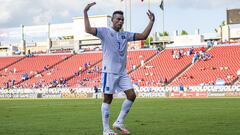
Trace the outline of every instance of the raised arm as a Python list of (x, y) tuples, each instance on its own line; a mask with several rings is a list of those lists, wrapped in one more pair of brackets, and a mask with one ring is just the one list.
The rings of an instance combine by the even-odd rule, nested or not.
[(136, 33), (135, 40), (143, 40), (147, 39), (147, 38), (150, 33), (154, 23), (155, 19), (155, 17), (153, 13), (149, 10), (148, 10), (147, 14), (149, 18), (149, 22), (147, 26), (143, 32), (141, 33)]
[(84, 20), (85, 28), (85, 32), (93, 35), (96, 35), (96, 28), (92, 27), (91, 26), (89, 20), (88, 13), (87, 13), (90, 8), (97, 3), (95, 2), (91, 2), (93, 3), (89, 3), (84, 9)]

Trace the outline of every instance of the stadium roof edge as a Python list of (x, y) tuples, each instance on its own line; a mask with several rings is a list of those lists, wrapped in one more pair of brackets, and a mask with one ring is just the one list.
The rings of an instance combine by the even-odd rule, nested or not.
[[(94, 16), (89, 16), (89, 18), (96, 18), (107, 17), (111, 18), (111, 16), (109, 15), (98, 15)], [(73, 17), (73, 19), (83, 19), (83, 17)]]

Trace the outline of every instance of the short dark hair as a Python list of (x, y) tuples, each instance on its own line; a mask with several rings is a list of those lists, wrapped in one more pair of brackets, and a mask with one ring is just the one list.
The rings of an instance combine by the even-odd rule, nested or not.
[(114, 15), (117, 14), (124, 15), (123, 11), (119, 10), (115, 11), (114, 11), (112, 15), (112, 19)]

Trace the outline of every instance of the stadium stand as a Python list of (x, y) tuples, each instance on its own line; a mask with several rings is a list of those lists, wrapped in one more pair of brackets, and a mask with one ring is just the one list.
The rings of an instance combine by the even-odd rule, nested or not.
[(195, 64), (170, 84), (174, 86), (182, 84), (185, 85), (214, 85), (217, 79), (222, 80), (224, 80), (225, 84), (232, 84), (237, 77), (236, 73), (239, 68), (240, 59), (238, 54), (240, 53), (240, 46), (221, 46), (217, 47), (213, 47), (208, 53), (212, 55), (214, 57), (210, 59), (205, 61), (200, 61)]
[(25, 58), (24, 56), (16, 56), (12, 57), (0, 57), (0, 62), (1, 60), (0, 65), (0, 71), (1, 71), (18, 62)]
[(101, 77), (101, 73), (102, 67), (101, 69), (102, 63), (103, 62), (100, 62), (96, 63), (97, 64), (91, 66), (91, 67), (87, 69), (82, 71), (79, 75), (75, 76), (71, 79), (68, 82), (69, 87), (89, 87), (98, 86), (100, 85)]
[[(2, 71), (0, 73), (5, 76), (4, 78), (0, 80), (0, 84), (3, 85), (8, 82), (11, 81), (11, 84), (14, 79), (14, 83), (12, 84), (18, 84), (22, 82), (23, 80), (27, 80), (32, 78), (35, 76), (44, 72), (44, 67), (48, 66), (47, 68), (51, 69), (55, 64), (58, 64), (66, 59), (66, 58), (71, 56), (70, 54), (67, 54), (63, 55), (43, 55), (28, 57), (8, 67), (8, 72)], [(15, 68), (15, 73), (13, 72)], [(24, 87), (28, 87), (30, 86), (26, 86)]]
[(72, 55), (72, 57), (65, 58), (67, 59), (66, 60), (58, 64), (57, 64), (50, 69), (42, 73), (40, 77), (35, 77), (23, 83), (30, 85), (35, 85), (31, 87), (42, 87), (43, 83), (46, 87), (46, 85), (49, 87), (67, 87), (67, 82), (65, 81), (69, 80), (67, 79), (73, 76), (78, 76), (79, 72), (79, 69), (81, 66), (83, 71), (87, 69), (96, 63), (100, 60), (101, 60), (101, 53), (84, 53), (82, 54)]
[[(240, 51), (240, 46), (216, 46), (207, 51), (208, 54), (213, 55), (211, 59), (197, 61), (195, 64), (192, 64), (193, 53), (202, 50), (199, 48), (194, 48), (194, 51), (189, 55), (190, 48), (178, 48), (166, 49), (161, 52), (157, 52), (156, 50), (139, 50), (129, 51), (127, 68), (128, 72), (132, 78), (134, 83), (140, 86), (163, 86), (169, 84), (169, 86), (177, 86), (181, 84), (185, 86), (191, 86), (207, 84), (214, 84), (219, 77), (227, 84), (233, 84), (238, 85), (237, 74), (236, 74), (239, 69), (240, 58), (237, 57)], [(0, 87), (10, 87), (14, 84), (18, 88), (30, 88), (53, 87), (88, 87), (99, 86), (101, 81), (101, 76), (102, 52), (86, 52), (88, 53), (74, 54), (62, 54), (40, 55), (29, 57), (22, 56), (14, 57), (0, 57), (1, 62), (0, 65), (0, 78)], [(27, 72), (27, 77), (25, 76)]]
[[(72, 87), (89, 87), (98, 86), (100, 85), (101, 75), (101, 67), (102, 63), (101, 62), (96, 65), (95, 65), (90, 69), (87, 70), (77, 77), (74, 78), (67, 83)], [(128, 72), (132, 72), (134, 70), (133, 67), (135, 67), (137, 71), (137, 69), (140, 65), (141, 61), (146, 61), (153, 57), (156, 53), (158, 51), (154, 50), (137, 50), (133, 51), (129, 51), (128, 54), (128, 59), (127, 68)]]
[(147, 61), (153, 57), (157, 54), (157, 51), (155, 50), (140, 50), (136, 51), (129, 51), (128, 54), (128, 59), (127, 68), (128, 72), (132, 72), (131, 71), (136, 69), (141, 65), (141, 61), (147, 62), (145, 61)]
[(162, 86), (166, 84), (170, 81), (178, 74), (181, 72), (190, 65), (191, 65), (192, 55), (187, 55), (187, 54), (190, 49), (191, 48), (182, 48), (178, 49), (166, 49), (153, 58), (148, 62), (144, 65), (139, 68), (140, 69), (136, 71), (131, 74), (130, 74), (135, 84), (142, 86)]

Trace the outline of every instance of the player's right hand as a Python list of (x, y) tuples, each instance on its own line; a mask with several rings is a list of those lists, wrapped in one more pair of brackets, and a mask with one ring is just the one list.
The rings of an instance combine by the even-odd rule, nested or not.
[(148, 10), (147, 14), (149, 18), (149, 20), (154, 22), (155, 21), (155, 17), (154, 13), (153, 13), (149, 10)]
[(87, 12), (90, 8), (91, 7), (96, 4), (96, 2), (92, 2), (92, 3), (87, 4), (85, 8), (84, 7), (84, 11), (86, 11)]

